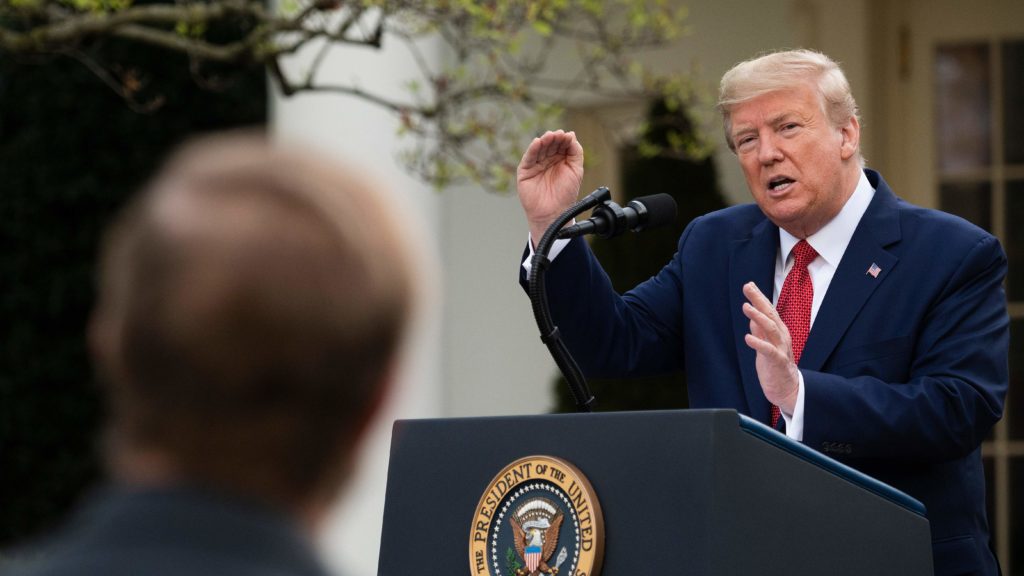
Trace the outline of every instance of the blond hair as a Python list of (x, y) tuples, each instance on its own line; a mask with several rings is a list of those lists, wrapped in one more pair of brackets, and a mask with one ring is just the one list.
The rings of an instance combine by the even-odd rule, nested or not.
[(825, 115), (835, 127), (840, 127), (858, 115), (858, 107), (852, 95), (848, 81), (838, 64), (826, 55), (812, 50), (801, 49), (773, 52), (739, 63), (723, 75), (720, 86), (718, 107), (722, 115), (726, 140), (731, 150), (735, 151), (735, 145), (731, 137), (731, 111), (734, 106), (768, 93), (789, 89), (802, 83), (810, 83), (818, 92)]

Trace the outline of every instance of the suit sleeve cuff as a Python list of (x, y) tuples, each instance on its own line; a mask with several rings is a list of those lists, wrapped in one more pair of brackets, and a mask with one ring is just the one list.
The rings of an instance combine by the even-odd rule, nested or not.
[(786, 424), (786, 435), (790, 438), (797, 441), (803, 440), (805, 392), (804, 379), (802, 372), (798, 371), (799, 378), (798, 387), (798, 394), (792, 415), (787, 414), (783, 411), (781, 414)]
[[(548, 257), (549, 262), (554, 260), (570, 241), (569, 239), (559, 239), (554, 242), (549, 252)], [(522, 263), (522, 267), (528, 275), (532, 267), (532, 259), (535, 253), (532, 239), (532, 235), (528, 234), (528, 255)]]

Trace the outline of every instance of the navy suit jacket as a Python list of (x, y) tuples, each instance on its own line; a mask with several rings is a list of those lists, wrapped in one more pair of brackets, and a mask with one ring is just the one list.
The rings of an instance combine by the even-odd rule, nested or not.
[(294, 521), (280, 513), (260, 505), (189, 488), (143, 489), (108, 487), (95, 493), (76, 515), (69, 526), (38, 550), (24, 554), (31, 560), (22, 566), (15, 555), (14, 576), (330, 576), (318, 560), (313, 547)]
[[(877, 172), (865, 171), (876, 192), (852, 238), (821, 305), (798, 365), (805, 380), (804, 443), (914, 496), (926, 505), (932, 530), (936, 575), (999, 573), (989, 542), (980, 444), (1002, 413), (1008, 382), (1008, 319), (1002, 286), (1007, 260), (995, 237), (955, 216), (914, 206), (897, 198)], [(686, 369), (691, 408), (731, 408), (767, 423), (770, 408), (757, 379), (754, 352), (743, 342), (750, 324), (742, 312), (742, 285), (753, 280), (764, 294), (772, 294), (780, 233), (755, 204), (727, 208), (695, 219), (683, 233), (674, 258), (655, 276), (624, 295), (618, 296), (585, 242), (575, 238), (554, 261), (546, 277), (550, 308), (567, 346), (587, 375), (614, 377), (647, 375), (681, 368)], [(881, 269), (875, 277), (867, 272), (873, 264)]]

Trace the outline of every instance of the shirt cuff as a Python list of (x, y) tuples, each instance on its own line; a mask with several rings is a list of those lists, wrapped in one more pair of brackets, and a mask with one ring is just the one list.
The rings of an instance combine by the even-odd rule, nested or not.
[[(552, 262), (571, 240), (569, 239), (558, 239), (553, 243), (548, 255), (548, 260)], [(532, 267), (532, 259), (535, 253), (531, 234), (528, 234), (528, 243), (529, 253), (525, 260), (523, 261), (522, 266), (526, 273), (529, 274)]]
[(803, 437), (804, 421), (804, 412), (805, 394), (804, 379), (802, 373), (798, 371), (799, 378), (798, 385), (798, 394), (792, 416), (783, 412), (781, 413), (786, 425), (786, 436), (796, 441), (802, 441)]

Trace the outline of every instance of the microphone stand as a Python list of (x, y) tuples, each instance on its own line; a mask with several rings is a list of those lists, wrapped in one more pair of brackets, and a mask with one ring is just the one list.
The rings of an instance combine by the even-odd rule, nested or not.
[(542, 342), (546, 345), (556, 364), (568, 382), (578, 412), (591, 412), (596, 401), (578, 365), (562, 342), (558, 328), (554, 324), (551, 317), (545, 288), (544, 275), (551, 263), (548, 257), (551, 248), (565, 224), (584, 212), (610, 200), (610, 191), (605, 187), (600, 187), (565, 211), (548, 228), (538, 243), (532, 260), (528, 281), (528, 291), (535, 319), (540, 330)]

